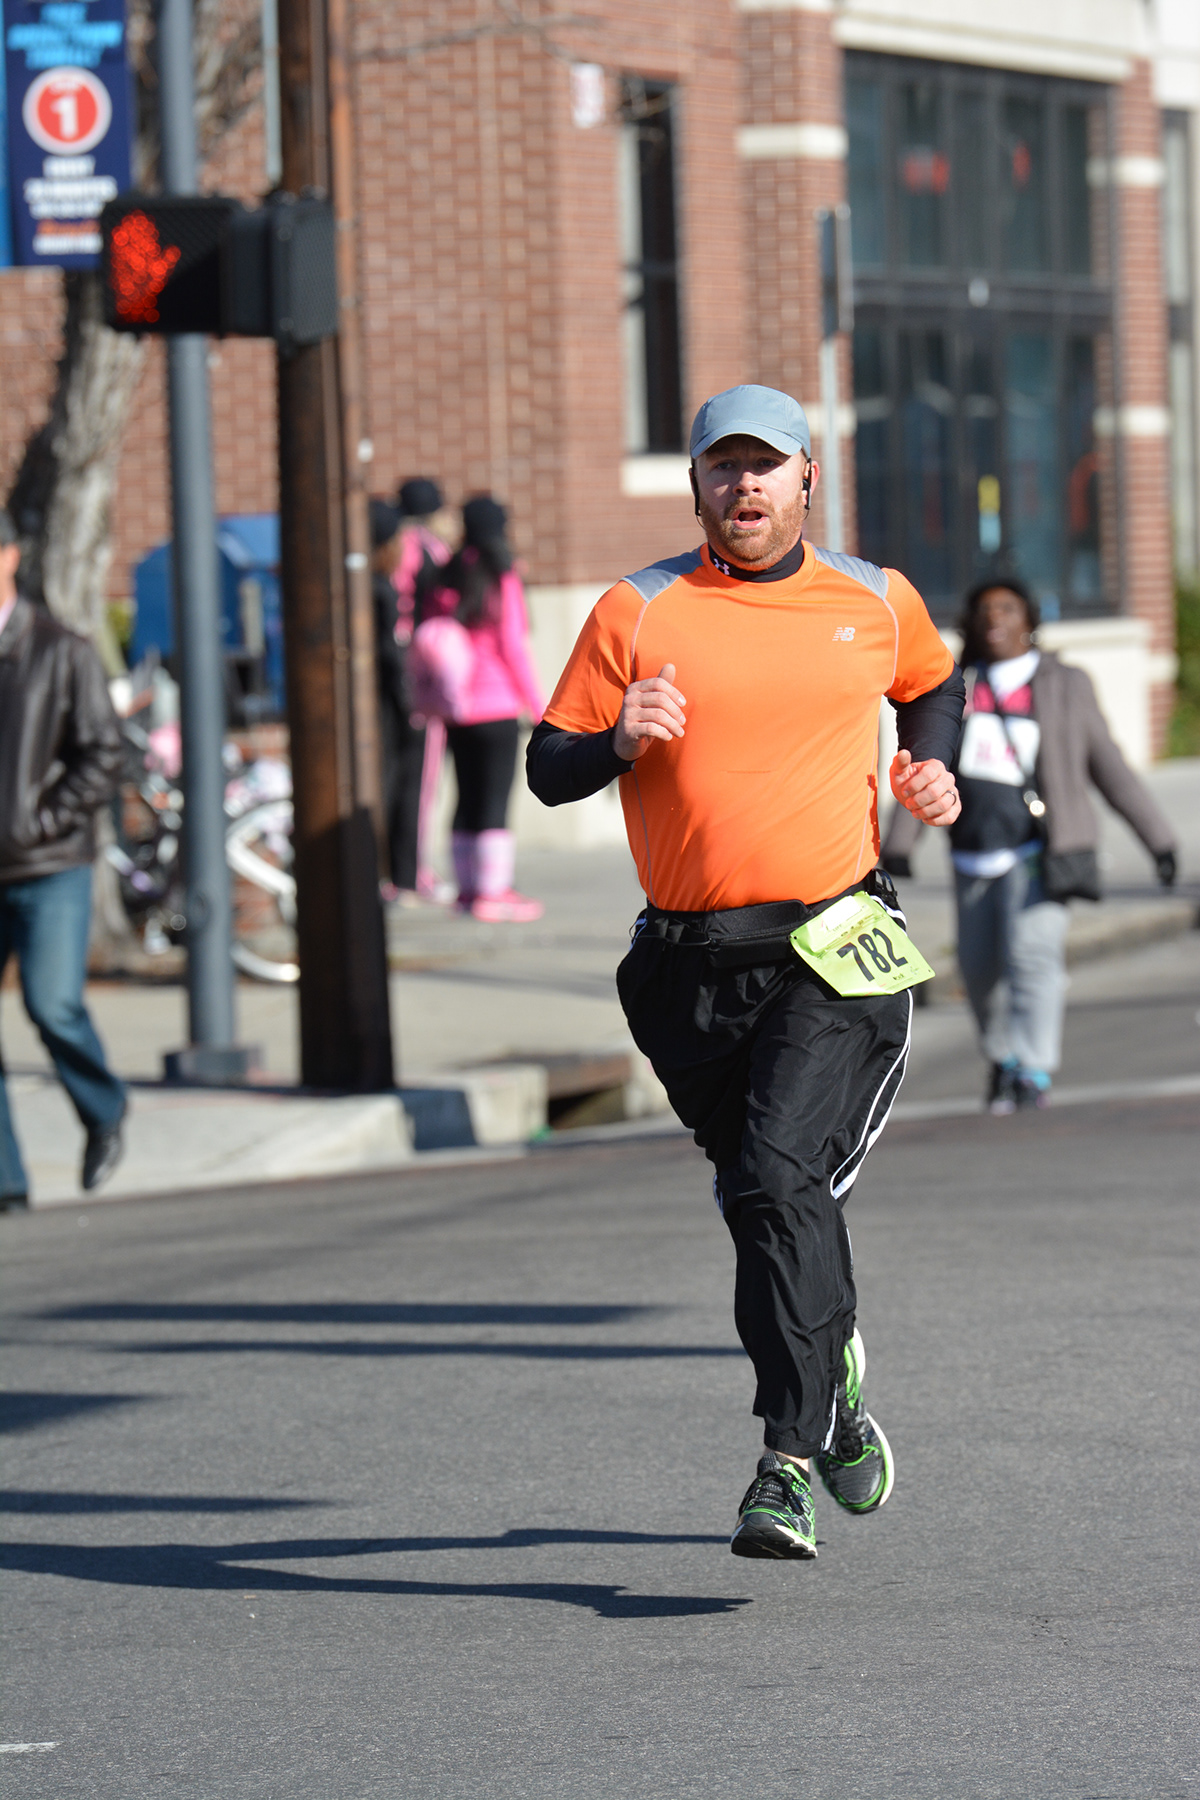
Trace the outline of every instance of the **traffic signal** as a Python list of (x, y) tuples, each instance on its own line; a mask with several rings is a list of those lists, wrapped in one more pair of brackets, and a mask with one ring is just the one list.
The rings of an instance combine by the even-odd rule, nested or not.
[(333, 215), (328, 201), (278, 196), (256, 211), (222, 195), (165, 197), (128, 193), (106, 204), (100, 216), (106, 321), (114, 330), (159, 334), (196, 333), (274, 337), (284, 350), (333, 335), (338, 327)]

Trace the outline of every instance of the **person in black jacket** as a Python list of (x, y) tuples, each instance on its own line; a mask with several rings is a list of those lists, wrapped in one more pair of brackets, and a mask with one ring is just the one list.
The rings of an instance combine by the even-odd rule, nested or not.
[[(92, 646), (17, 593), (16, 576), (20, 554), (11, 517), (0, 509), (0, 976), (11, 953), (17, 957), (24, 1002), (87, 1133), (81, 1176), (82, 1187), (93, 1189), (111, 1174), (121, 1156), (125, 1089), (110, 1069), (83, 999), (90, 914), (95, 813), (113, 796), (121, 759), (121, 742), (102, 667)], [(28, 1181), (14, 1132), (0, 1063), (0, 1210), (14, 1210), (28, 1204)]]
[(379, 688), (381, 753), (391, 888), (384, 897), (415, 900), (417, 887), (419, 806), (425, 741), (425, 728), (411, 721), (406, 676), (407, 647), (412, 633), (412, 617), (403, 613), (394, 575), (400, 556), (401, 512), (387, 501), (373, 497), (369, 503), (372, 546), (372, 586), (375, 616), (377, 669)]

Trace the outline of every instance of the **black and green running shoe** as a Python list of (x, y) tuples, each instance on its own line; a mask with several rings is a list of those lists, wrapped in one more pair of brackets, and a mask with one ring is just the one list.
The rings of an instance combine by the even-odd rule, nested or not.
[(735, 1555), (758, 1558), (787, 1559), (815, 1559), (817, 1555), (813, 1502), (808, 1476), (798, 1464), (781, 1460), (768, 1450), (760, 1458), (756, 1476), (742, 1502), (730, 1547)]
[(828, 1491), (840, 1505), (855, 1513), (868, 1513), (883, 1505), (891, 1492), (894, 1476), (892, 1456), (886, 1437), (862, 1404), (861, 1392), (866, 1359), (861, 1335), (856, 1328), (844, 1352), (846, 1377), (836, 1390), (834, 1431), (829, 1449), (816, 1455), (816, 1467)]

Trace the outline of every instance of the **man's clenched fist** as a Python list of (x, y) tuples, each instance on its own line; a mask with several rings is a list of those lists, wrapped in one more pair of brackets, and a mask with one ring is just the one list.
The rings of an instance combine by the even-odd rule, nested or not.
[(953, 776), (943, 763), (934, 758), (914, 764), (910, 752), (901, 749), (893, 760), (890, 769), (890, 781), (894, 797), (923, 823), (935, 826), (949, 826), (958, 818), (961, 811), (961, 803)]
[(667, 662), (656, 677), (635, 681), (625, 691), (620, 716), (614, 730), (613, 743), (616, 754), (624, 761), (631, 762), (642, 756), (655, 739), (668, 740), (683, 737), (685, 729), (685, 698), (674, 686), (675, 666)]

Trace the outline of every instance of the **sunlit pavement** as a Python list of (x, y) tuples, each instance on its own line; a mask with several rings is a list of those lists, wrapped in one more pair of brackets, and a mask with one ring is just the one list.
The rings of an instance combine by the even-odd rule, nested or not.
[[(809, 1567), (735, 1561), (724, 1542), (756, 1455), (750, 1371), (731, 1330), (731, 1252), (698, 1155), (683, 1138), (544, 1152), (507, 1164), (4, 1218), (8, 1281), (5, 1635), (4, 1777), (20, 1795), (131, 1800), (168, 1791), (281, 1800), (409, 1796), (798, 1796), (806, 1800), (1100, 1795), (1159, 1800), (1196, 1793), (1197, 1134), (1200, 1099), (1174, 1099), (893, 1125), (850, 1201), (872, 1405), (897, 1452), (896, 1490), (881, 1515), (855, 1520), (818, 1495), (819, 1562)], [(1198, 1066), (1200, 982), (1194, 962), (1159, 999), (1109, 992), (1077, 1047), (1102, 1077)]]

